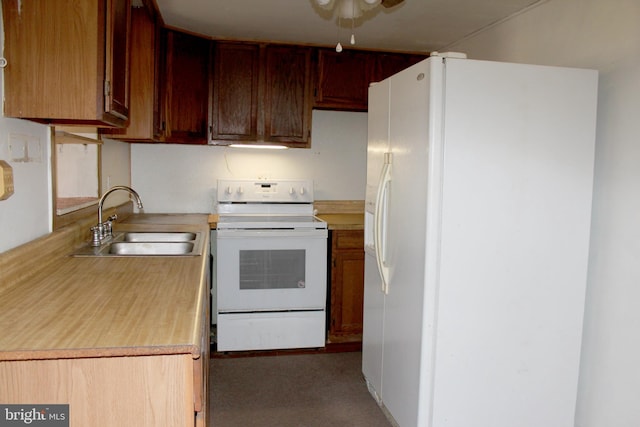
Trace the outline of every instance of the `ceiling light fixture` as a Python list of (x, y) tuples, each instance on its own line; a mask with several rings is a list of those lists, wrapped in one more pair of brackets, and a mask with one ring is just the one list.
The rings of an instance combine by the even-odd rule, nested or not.
[[(350, 19), (352, 31), (350, 41), (351, 45), (355, 45), (355, 35), (354, 28), (356, 19), (362, 16), (364, 10), (366, 10), (374, 8), (380, 4), (382, 0), (316, 0), (316, 2), (320, 7), (334, 11), (337, 17), (338, 27), (339, 29), (342, 19)], [(342, 51), (342, 44), (338, 41), (336, 48), (337, 53)]]
[[(356, 19), (361, 17), (365, 11), (375, 8), (380, 5), (386, 8), (396, 6), (405, 0), (315, 0), (316, 4), (322, 8), (333, 11), (337, 18), (338, 30), (338, 38), (339, 40), (339, 30), (342, 19), (350, 19), (352, 32), (350, 40), (351, 45), (356, 45), (354, 28)], [(336, 52), (342, 52), (342, 46), (338, 40), (336, 48)]]

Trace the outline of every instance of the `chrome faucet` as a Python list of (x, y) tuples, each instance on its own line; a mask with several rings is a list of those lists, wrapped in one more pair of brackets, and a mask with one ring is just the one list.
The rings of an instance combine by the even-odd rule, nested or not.
[(107, 221), (103, 222), (103, 204), (107, 196), (113, 192), (119, 190), (127, 191), (134, 196), (136, 202), (139, 209), (143, 209), (143, 204), (137, 192), (131, 188), (126, 186), (114, 186), (103, 194), (99, 201), (98, 208), (98, 225), (91, 227), (92, 237), (91, 246), (100, 246), (103, 240), (110, 238), (112, 234), (112, 222), (117, 219), (117, 215), (113, 215), (108, 218)]

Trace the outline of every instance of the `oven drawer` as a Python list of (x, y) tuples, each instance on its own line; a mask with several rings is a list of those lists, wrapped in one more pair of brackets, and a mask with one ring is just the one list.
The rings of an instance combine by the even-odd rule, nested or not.
[(282, 349), (291, 348), (314, 348), (325, 347), (325, 310), (319, 311), (299, 312), (255, 313), (221, 314), (218, 318), (217, 343), (217, 351), (236, 351)]

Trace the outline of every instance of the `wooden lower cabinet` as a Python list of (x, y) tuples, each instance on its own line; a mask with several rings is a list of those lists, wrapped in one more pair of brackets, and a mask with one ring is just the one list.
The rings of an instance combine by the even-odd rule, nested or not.
[(330, 268), (331, 272), (329, 322), (328, 342), (332, 343), (351, 342), (358, 342), (362, 340), (364, 280), (364, 232), (360, 230), (331, 230), (331, 263)]
[(160, 355), (9, 361), (0, 361), (0, 399), (3, 404), (69, 404), (70, 426), (136, 426), (140, 427), (189, 426), (205, 425), (206, 412), (203, 405), (199, 414), (194, 408), (197, 401), (203, 402), (204, 396), (197, 396), (201, 391), (201, 380), (194, 379), (194, 373), (203, 370), (196, 367), (202, 361), (189, 354)]

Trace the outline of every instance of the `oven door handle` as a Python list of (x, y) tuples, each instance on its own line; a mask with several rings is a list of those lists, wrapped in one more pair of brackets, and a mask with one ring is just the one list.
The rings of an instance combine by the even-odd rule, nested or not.
[(308, 230), (292, 229), (248, 229), (244, 230), (236, 229), (217, 229), (217, 239), (226, 238), (327, 238), (328, 234), (326, 229), (312, 229)]

